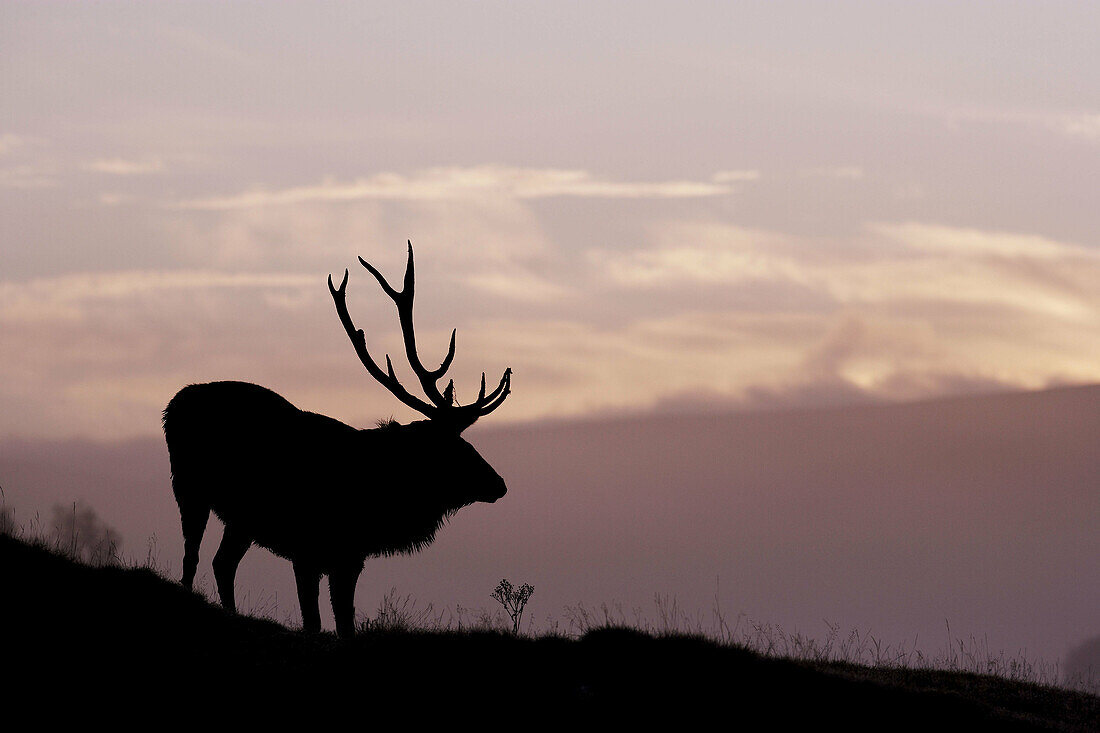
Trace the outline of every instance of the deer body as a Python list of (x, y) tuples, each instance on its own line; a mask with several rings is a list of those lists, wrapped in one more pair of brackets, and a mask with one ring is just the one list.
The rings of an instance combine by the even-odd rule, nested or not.
[[(469, 406), (455, 406), (449, 394), (426, 388), (432, 405), (410, 395), (398, 383), (387, 358), (387, 373), (382, 373), (367, 354), (364, 334), (354, 329), (343, 301), (347, 273), (340, 289), (330, 287), (339, 315), (365, 366), (400, 399), (430, 417), (403, 426), (392, 422), (374, 429), (359, 430), (327, 416), (301, 410), (271, 390), (246, 382), (220, 382), (190, 385), (179, 391), (163, 412), (164, 429), (171, 462), (173, 490), (180, 510), (185, 544), (182, 584), (192, 587), (197, 568), (199, 547), (211, 510), (224, 522), (225, 531), (212, 565), (223, 606), (235, 611), (233, 588), (237, 565), (254, 542), (293, 562), (304, 630), (320, 630), (318, 599), (320, 577), (328, 574), (332, 606), (339, 635), (354, 635), (354, 589), (367, 557), (414, 552), (430, 544), (442, 523), (461, 508), (475, 502), (494, 502), (506, 493), (504, 481), (460, 434), (463, 428), (502, 403), (510, 388), (510, 369), (495, 392), (487, 396), (483, 382), (478, 401)], [(404, 307), (396, 293), (407, 347), (411, 341), (412, 252), (410, 245)], [(423, 384), (425, 377), (414, 346), (409, 359)], [(454, 353), (454, 335), (445, 365), (428, 376), (441, 377)], [(388, 289), (384, 279), (364, 263)]]

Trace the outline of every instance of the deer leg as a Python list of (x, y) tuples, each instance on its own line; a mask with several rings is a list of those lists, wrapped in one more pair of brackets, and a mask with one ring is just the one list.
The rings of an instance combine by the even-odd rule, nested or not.
[(321, 573), (311, 566), (296, 561), (293, 565), (304, 632), (309, 633), (319, 633), (321, 628), (319, 609), (319, 585)]
[(236, 570), (242, 558), (252, 544), (252, 539), (227, 524), (221, 543), (212, 563), (219, 594), (223, 607), (232, 612), (236, 612), (234, 596), (234, 583)]
[(330, 597), (338, 636), (342, 638), (352, 638), (355, 632), (354, 619), (354, 592), (357, 580), (362, 570), (362, 566), (351, 566), (334, 571), (329, 574)]
[(192, 589), (199, 560), (199, 549), (209, 517), (210, 509), (204, 506), (200, 508), (189, 506), (185, 510), (181, 505), (181, 516), (183, 533), (185, 541), (185, 552), (183, 562), (183, 574), (181, 580), (182, 585), (188, 589)]

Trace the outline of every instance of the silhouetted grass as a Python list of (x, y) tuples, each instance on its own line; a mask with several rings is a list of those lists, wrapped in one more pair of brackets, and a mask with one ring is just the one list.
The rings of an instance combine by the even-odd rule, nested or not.
[[(1100, 679), (1092, 676), (1067, 679), (1057, 664), (992, 650), (984, 639), (953, 637), (947, 624), (945, 647), (930, 655), (914, 646), (888, 644), (855, 628), (842, 634), (840, 625), (824, 622), (828, 632), (822, 637), (784, 629), (781, 625), (756, 622), (739, 613), (731, 622), (720, 606), (716, 592), (711, 615), (690, 614), (680, 608), (675, 597), (655, 595), (652, 617), (636, 606), (628, 614), (621, 605), (602, 604), (594, 610), (580, 605), (565, 607), (562, 620), (548, 619), (544, 628), (529, 620), (526, 635), (579, 639), (595, 631), (634, 631), (659, 638), (691, 637), (754, 652), (763, 656), (846, 669), (866, 666), (882, 674), (929, 671), (955, 672), (998, 677), (1013, 681), (1100, 694)], [(392, 589), (382, 597), (373, 615), (361, 616), (357, 623), (357, 633), (483, 632), (504, 633), (511, 624), (499, 610), (471, 609), (462, 607), (437, 609), (430, 603), (423, 607), (411, 596)], [(122, 566), (125, 562), (115, 546), (92, 546), (54, 528), (50, 531), (38, 515), (21, 525), (10, 508), (0, 505), (0, 534), (8, 534), (74, 562), (98, 566)], [(239, 590), (238, 607), (243, 614), (293, 627), (298, 626), (293, 610), (280, 609), (278, 595)], [(155, 535), (149, 539), (146, 555), (140, 562), (131, 557), (127, 565), (150, 570), (172, 580), (172, 569), (160, 567)], [(217, 592), (209, 575), (203, 574), (196, 579), (196, 592), (217, 606)]]
[(352, 724), (374, 725), (382, 714), (403, 716), (406, 728), (447, 726), (456, 713), (474, 714), (495, 728), (507, 720), (512, 728), (527, 720), (554, 721), (581, 726), (663, 720), (688, 725), (718, 714), (723, 724), (741, 727), (839, 726), (851, 730), (926, 730), (934, 726), (988, 730), (1095, 730), (1100, 721), (1100, 698), (1078, 692), (981, 675), (899, 667), (870, 667), (835, 661), (770, 658), (747, 649), (675, 631), (671, 613), (656, 634), (616, 625), (612, 614), (582, 632), (527, 636), (494, 629), (494, 620), (440, 613), (393, 592), (353, 641), (341, 641), (330, 634), (304, 635), (269, 620), (232, 615), (148, 568), (80, 565), (48, 549), (0, 536), (0, 564), (4, 592), (0, 620), (7, 669), (18, 671), (3, 687), (9, 707), (33, 704), (51, 718), (105, 715), (112, 723), (130, 717), (153, 728), (194, 716), (196, 722), (286, 723), (289, 715), (354, 716)]
[(119, 552), (120, 538), (113, 529), (100, 522), (93, 509), (81, 505), (78, 511), (77, 501), (67, 506), (59, 504), (53, 507), (51, 521), (44, 521), (38, 512), (27, 521), (20, 521), (13, 508), (3, 503), (0, 496), (0, 536), (10, 536), (75, 562), (87, 564), (95, 567), (121, 564), (122, 559)]
[(636, 607), (629, 614), (620, 606), (604, 604), (595, 609), (578, 606), (565, 608), (568, 634), (575, 636), (600, 628), (631, 628), (653, 636), (686, 635), (704, 638), (719, 644), (747, 649), (765, 656), (818, 664), (840, 664), (864, 666), (880, 670), (930, 670), (996, 676), (1010, 681), (1065, 688), (1100, 695), (1100, 678), (1078, 676), (1067, 679), (1058, 663), (1030, 659), (1020, 653), (1014, 656), (990, 647), (986, 639), (953, 637), (949, 624), (945, 621), (946, 638), (950, 641), (941, 649), (929, 655), (914, 645), (888, 644), (868, 633), (853, 629), (843, 633), (840, 624), (824, 622), (827, 632), (821, 637), (784, 629), (781, 625), (756, 622), (739, 613), (731, 622), (723, 612), (716, 599), (709, 619), (680, 609), (675, 598), (659, 594), (654, 597), (652, 618)]

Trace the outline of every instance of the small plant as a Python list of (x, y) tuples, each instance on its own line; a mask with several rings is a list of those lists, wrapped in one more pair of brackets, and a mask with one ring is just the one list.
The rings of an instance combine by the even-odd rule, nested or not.
[(507, 579), (502, 579), (494, 591), (491, 597), (502, 605), (512, 620), (513, 626), (513, 634), (518, 634), (524, 609), (535, 589), (532, 585), (524, 583), (517, 590)]

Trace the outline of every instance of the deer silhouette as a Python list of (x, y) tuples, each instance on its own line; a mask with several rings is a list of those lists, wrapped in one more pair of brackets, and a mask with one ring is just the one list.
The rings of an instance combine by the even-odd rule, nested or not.
[(473, 423), (498, 408), (510, 393), (511, 369), (506, 369), (496, 389), (487, 394), (484, 373), (478, 398), (469, 405), (456, 404), (452, 379), (442, 393), (437, 386), (455, 357), (455, 334), (452, 330), (448, 352), (438, 369), (426, 369), (418, 356), (413, 326), (414, 268), (411, 241), (402, 291), (395, 290), (375, 267), (358, 258), (396, 305), (408, 361), (428, 400), (417, 398), (400, 384), (388, 355), (384, 372), (368, 353), (364, 332), (354, 326), (346, 304), (347, 269), (339, 288), (327, 283), (340, 320), (366, 370), (399, 400), (428, 418), (403, 425), (390, 421), (371, 429), (357, 429), (327, 416), (301, 410), (271, 390), (251, 383), (227, 381), (185, 386), (171, 399), (162, 416), (171, 466), (173, 490), (180, 511), (185, 545), (182, 584), (191, 589), (197, 569), (199, 548), (211, 510), (224, 522), (224, 535), (212, 563), (220, 600), (226, 609), (235, 612), (234, 579), (239, 563), (253, 542), (292, 562), (304, 631), (319, 632), (319, 581), (327, 574), (337, 633), (342, 637), (354, 636), (354, 590), (366, 558), (416, 552), (430, 544), (441, 525), (461, 508), (475, 502), (494, 502), (506, 493), (505, 482), (460, 434)]

